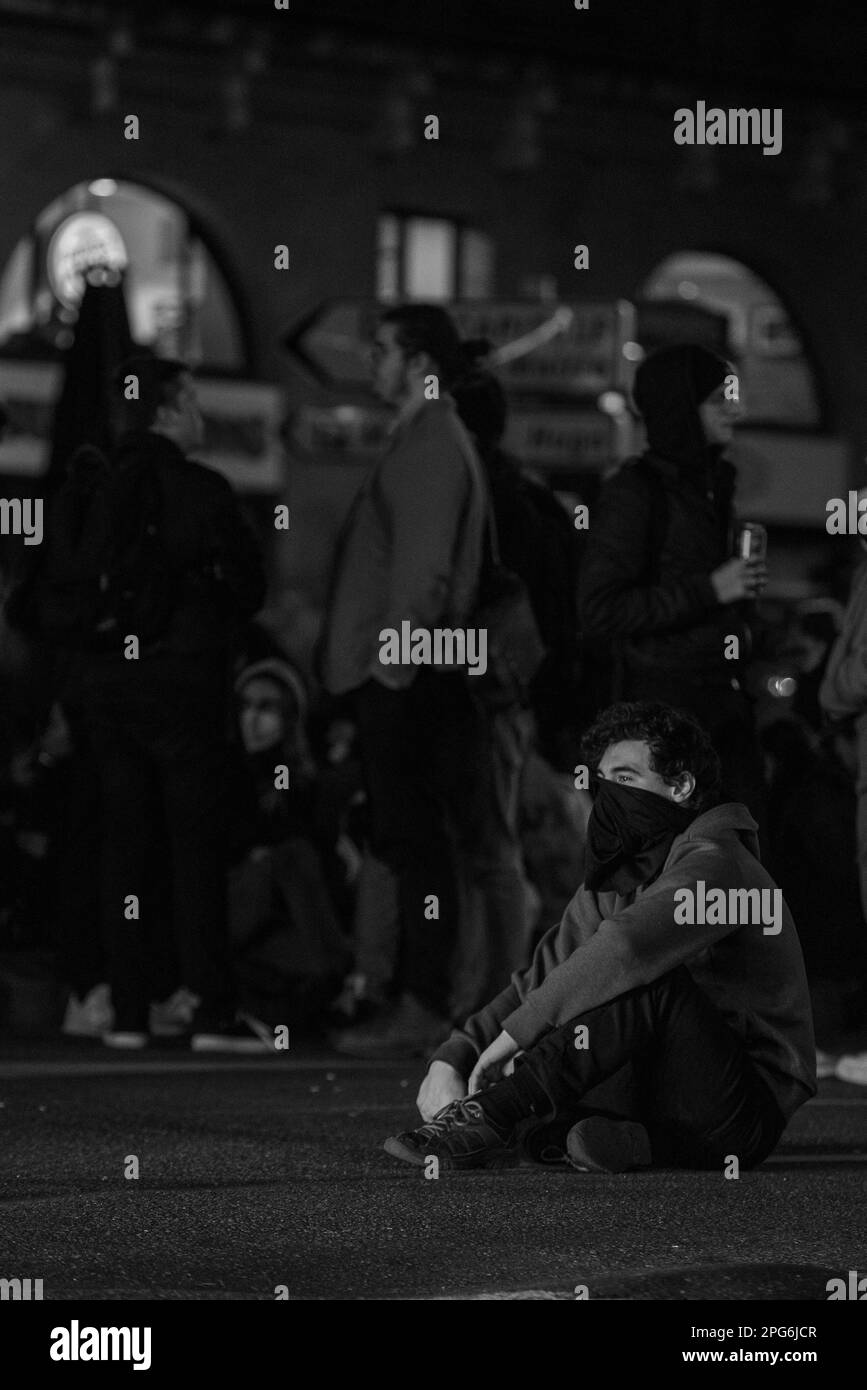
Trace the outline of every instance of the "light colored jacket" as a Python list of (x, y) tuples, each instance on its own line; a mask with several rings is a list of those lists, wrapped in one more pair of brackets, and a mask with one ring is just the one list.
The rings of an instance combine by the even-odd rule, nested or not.
[(465, 625), (477, 596), (487, 502), (480, 462), (450, 396), (423, 402), (411, 416), (399, 424), (384, 456), (374, 465), (357, 494), (338, 539), (322, 645), (322, 674), (327, 691), (336, 695), (358, 688), (371, 677), (395, 689), (408, 688), (418, 673), (418, 666), (384, 666), (379, 659), (382, 629), (399, 630), (405, 620), (418, 630)]

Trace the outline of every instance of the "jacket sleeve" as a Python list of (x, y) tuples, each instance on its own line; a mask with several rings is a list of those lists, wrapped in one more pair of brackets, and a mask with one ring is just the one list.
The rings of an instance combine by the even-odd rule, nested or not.
[(213, 556), (217, 575), (230, 595), (237, 616), (242, 619), (251, 617), (262, 605), (267, 590), (261, 551), (254, 535), (245, 519), (229, 483), (220, 477), (220, 486), (216, 497), (212, 528)]
[(588, 636), (624, 636), (664, 631), (683, 626), (719, 606), (708, 573), (651, 584), (648, 579), (651, 563), (651, 526), (649, 488), (638, 478), (630, 475), (634, 470), (626, 469), (605, 486), (593, 511), (579, 585), (579, 605), (581, 625)]
[(680, 922), (675, 918), (679, 905), (674, 892), (703, 878), (709, 891), (716, 887), (729, 888), (730, 868), (716, 847), (695, 844), (687, 853), (695, 856), (688, 868), (670, 860), (664, 875), (645, 893), (613, 917), (602, 920), (594, 934), (557, 967), (551, 970), (501, 1026), (525, 1050), (550, 1030), (633, 989), (648, 984), (707, 949), (713, 943), (740, 927), (738, 923), (703, 924)]
[(515, 1015), (529, 995), (538, 990), (549, 973), (572, 955), (583, 936), (592, 934), (600, 918), (592, 895), (581, 886), (568, 906), (560, 923), (550, 929), (539, 941), (528, 969), (513, 974), (508, 986), (488, 1004), (468, 1019), (462, 1028), (455, 1029), (449, 1038), (434, 1054), (431, 1060), (447, 1061), (467, 1079), (479, 1057), (504, 1029), (506, 1020)]

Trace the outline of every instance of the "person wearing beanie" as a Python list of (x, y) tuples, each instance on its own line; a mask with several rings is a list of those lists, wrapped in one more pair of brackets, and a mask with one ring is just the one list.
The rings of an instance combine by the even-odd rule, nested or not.
[(721, 758), (725, 795), (746, 804), (763, 828), (765, 795), (751, 703), (742, 686), (742, 667), (748, 649), (747, 604), (761, 593), (766, 577), (764, 563), (733, 557), (735, 469), (725, 456), (740, 410), (732, 384), (738, 380), (730, 363), (705, 347), (686, 344), (664, 348), (648, 357), (637, 370), (633, 394), (646, 426), (647, 448), (641, 458), (628, 461), (604, 487), (593, 510), (579, 586), (579, 612), (584, 634), (609, 641), (616, 647), (615, 699), (663, 701), (691, 712), (704, 724)]

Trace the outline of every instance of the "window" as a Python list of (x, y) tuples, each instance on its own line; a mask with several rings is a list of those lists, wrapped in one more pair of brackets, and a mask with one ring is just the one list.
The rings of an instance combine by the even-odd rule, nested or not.
[(102, 265), (109, 276), (123, 274), (132, 339), (163, 354), (180, 356), (202, 369), (244, 373), (248, 366), (239, 313), (223, 273), (182, 207), (148, 188), (106, 177), (74, 186), (43, 210), (28, 234), (16, 246), (0, 280), (0, 351), (4, 356), (51, 357), (70, 344), (86, 271)]
[(449, 219), (388, 212), (381, 215), (378, 221), (377, 250), (377, 297), (380, 302), (403, 300), (446, 302), (458, 299), (486, 299), (493, 295), (493, 243), (487, 235)]

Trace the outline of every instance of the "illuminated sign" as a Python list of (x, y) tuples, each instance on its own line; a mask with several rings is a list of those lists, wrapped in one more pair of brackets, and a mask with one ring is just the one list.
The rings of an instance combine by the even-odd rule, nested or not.
[(100, 212), (81, 212), (72, 215), (63, 221), (54, 233), (49, 244), (47, 256), (48, 276), (55, 295), (68, 308), (76, 307), (81, 298), (85, 273), (98, 266), (117, 272), (123, 270), (129, 262), (123, 239), (115, 223)]

